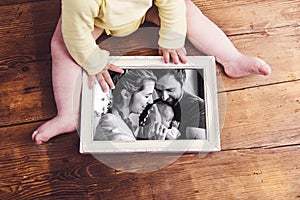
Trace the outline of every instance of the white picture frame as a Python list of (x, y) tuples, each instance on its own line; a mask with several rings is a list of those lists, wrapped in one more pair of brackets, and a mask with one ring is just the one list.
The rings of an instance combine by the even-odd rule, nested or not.
[[(202, 92), (205, 108), (205, 129), (198, 128), (202, 136), (194, 138), (167, 140), (147, 140), (125, 141), (120, 140), (116, 141), (101, 141), (95, 140), (95, 132), (99, 122), (99, 114), (97, 110), (103, 110), (102, 116), (107, 110), (107, 104), (102, 102), (109, 101), (109, 99), (103, 100), (103, 96), (100, 105), (98, 102), (99, 94), (104, 96), (108, 94), (103, 92), (98, 82), (95, 81), (95, 85), (93, 89), (89, 89), (88, 84), (88, 76), (84, 70), (82, 74), (82, 95), (81, 100), (80, 135), (80, 153), (117, 153), (140, 152), (207, 152), (220, 151), (220, 133), (219, 124), (218, 105), (215, 58), (211, 56), (187, 56), (188, 63), (184, 64), (176, 64), (170, 63), (166, 64), (161, 56), (118, 56), (118, 57), (109, 57), (110, 62), (115, 65), (129, 70), (142, 69), (153, 70), (170, 69), (170, 68), (178, 70), (182, 69), (186, 71), (196, 72), (202, 76)], [(187, 87), (185, 82), (186, 90), (191, 89), (192, 91), (195, 85), (196, 88), (199, 83), (194, 81), (195, 77), (192, 76), (185, 79), (190, 81), (190, 85)]]

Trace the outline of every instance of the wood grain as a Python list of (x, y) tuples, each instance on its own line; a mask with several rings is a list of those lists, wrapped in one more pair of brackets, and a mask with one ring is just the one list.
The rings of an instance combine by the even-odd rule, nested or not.
[(265, 147), (271, 147), (285, 145), (300, 144), (300, 118), (300, 81), (294, 81), (294, 82), (258, 87), (237, 91), (227, 93), (225, 100), (226, 101), (226, 105), (220, 101), (220, 107), (223, 106), (224, 113), (220, 114), (221, 120), (224, 115), (225, 121), (221, 134), (221, 139), (222, 149), (242, 148)]
[(299, 9), (300, 9), (298, 0), (285, 1), (263, 0), (246, 0), (230, 1), (216, 0), (218, 1), (210, 0), (201, 0), (199, 1), (194, 1), (195, 3), (202, 11), (206, 16), (217, 24), (225, 33), (229, 35), (258, 33), (262, 33), (267, 35), (269, 31), (275, 28), (290, 26), (299, 26)]
[[(182, 156), (174, 163), (153, 172), (143, 173), (144, 168), (155, 168), (160, 159), (171, 159), (172, 155), (155, 156), (152, 163), (142, 166), (139, 157), (146, 156), (142, 154), (134, 155), (105, 155), (112, 160), (130, 166), (129, 170), (140, 170), (140, 173), (131, 173), (113, 169), (101, 163), (91, 155), (79, 155), (78, 150), (78, 137), (75, 133), (61, 136), (42, 146), (36, 146), (29, 141), (29, 132), (36, 124), (29, 124), (25, 125), (1, 128), (1, 133), (5, 133), (6, 137), (1, 134), (1, 151), (0, 158), (1, 164), (0, 199), (60, 199), (64, 198), (71, 199), (87, 198), (92, 199), (178, 199), (182, 198), (189, 199), (290, 199), (296, 199), (300, 194), (298, 189), (300, 185), (298, 178), (300, 174), (299, 163), (300, 150), (299, 146), (266, 149), (264, 148), (224, 151), (207, 155), (187, 154)], [(10, 149), (6, 146), (10, 143)]]
[[(215, 0), (193, 0), (198, 7), (228, 35), (231, 40), (241, 52), (266, 59), (273, 69), (272, 75), (268, 77), (252, 76), (240, 79), (232, 79), (225, 76), (220, 65), (217, 72), (220, 118), (222, 127), (221, 132), (222, 152), (206, 154), (185, 154), (180, 157), (176, 154), (144, 154), (100, 155), (96, 158), (92, 155), (82, 155), (78, 153), (79, 139), (77, 132), (57, 136), (44, 145), (36, 146), (31, 140), (31, 134), (42, 123), (56, 114), (51, 82), (51, 68), (50, 41), (60, 14), (60, 0), (0, 0), (0, 79), (1, 83), (0, 94), (0, 199), (143, 199), (300, 199), (300, 168), (300, 128), (299, 124), (300, 116), (300, 23), (300, 0), (237, 0), (233, 1)], [(111, 51), (111, 55), (157, 55), (157, 28), (147, 24), (137, 32), (125, 38), (115, 38), (103, 36), (98, 40), (100, 46)], [(203, 55), (188, 42), (187, 42), (188, 55)]]
[(29, 3), (41, 1), (42, 0), (3, 0), (0, 2), (0, 6), (14, 5), (19, 4)]
[(51, 63), (48, 61), (39, 61), (41, 62), (22, 63), (24, 64), (18, 63), (17, 66), (6, 66), (2, 65), (0, 69), (0, 79), (5, 86), (0, 88), (0, 115), (1, 119), (0, 126), (5, 126), (15, 124), (47, 119), (54, 116), (56, 111), (51, 83)]
[(50, 46), (50, 41), (60, 13), (60, 4), (58, 0), (54, 1), (39, 1), (28, 3), (4, 6), (0, 6), (0, 22), (1, 26), (0, 31), (0, 65), (9, 63), (16, 57), (16, 61), (19, 59), (27, 62), (44, 59), (49, 60)]

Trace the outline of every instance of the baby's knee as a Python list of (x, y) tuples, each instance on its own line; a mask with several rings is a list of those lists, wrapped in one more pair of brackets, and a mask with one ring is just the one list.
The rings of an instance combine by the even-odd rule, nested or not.
[(62, 53), (63, 52), (64, 52), (66, 48), (65, 45), (65, 44), (62, 37), (60, 37), (54, 34), (51, 40), (51, 56), (54, 57), (60, 57)]
[(54, 34), (51, 39), (51, 49), (55, 49), (59, 47), (61, 44), (62, 46), (63, 41), (62, 36), (61, 38), (58, 34)]

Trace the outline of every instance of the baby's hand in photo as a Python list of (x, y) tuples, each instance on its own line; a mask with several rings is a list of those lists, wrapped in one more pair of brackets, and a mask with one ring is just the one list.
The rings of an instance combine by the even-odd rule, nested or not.
[(92, 89), (94, 84), (95, 78), (96, 77), (99, 83), (102, 88), (103, 91), (106, 92), (108, 91), (108, 89), (107, 85), (109, 85), (110, 88), (113, 89), (115, 88), (115, 86), (113, 82), (109, 73), (109, 71), (111, 71), (119, 73), (124, 73), (123, 69), (120, 68), (110, 63), (109, 62), (102, 72), (99, 73), (95, 75), (90, 75), (89, 78), (89, 88)]
[(153, 129), (156, 141), (157, 140), (165, 140), (167, 132), (167, 127), (166, 127), (161, 123), (160, 122), (156, 122), (153, 127)]
[(174, 119), (171, 123), (171, 126), (177, 128), (179, 127), (180, 124), (181, 123), (175, 120)]
[(183, 47), (176, 49), (168, 49), (160, 47), (159, 48), (159, 55), (163, 56), (164, 61), (165, 63), (169, 63), (170, 62), (170, 58), (175, 64), (179, 64), (179, 62), (182, 62), (184, 65), (187, 61), (186, 56), (187, 53), (185, 47)]

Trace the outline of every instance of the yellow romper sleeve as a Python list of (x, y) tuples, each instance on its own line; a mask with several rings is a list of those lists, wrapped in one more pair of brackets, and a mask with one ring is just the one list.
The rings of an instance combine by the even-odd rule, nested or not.
[(94, 29), (94, 18), (98, 16), (101, 4), (101, 0), (62, 0), (62, 33), (65, 44), (70, 54), (75, 61), (86, 70), (89, 75), (94, 75), (102, 71), (105, 67), (107, 65), (109, 53), (105, 50), (101, 50), (96, 43), (91, 33)]
[(184, 46), (187, 28), (186, 15), (186, 6), (184, 0), (155, 0), (154, 2), (155, 4), (158, 8), (160, 20), (161, 25), (160, 23), (159, 39), (158, 43), (161, 47), (169, 49), (177, 49)]

